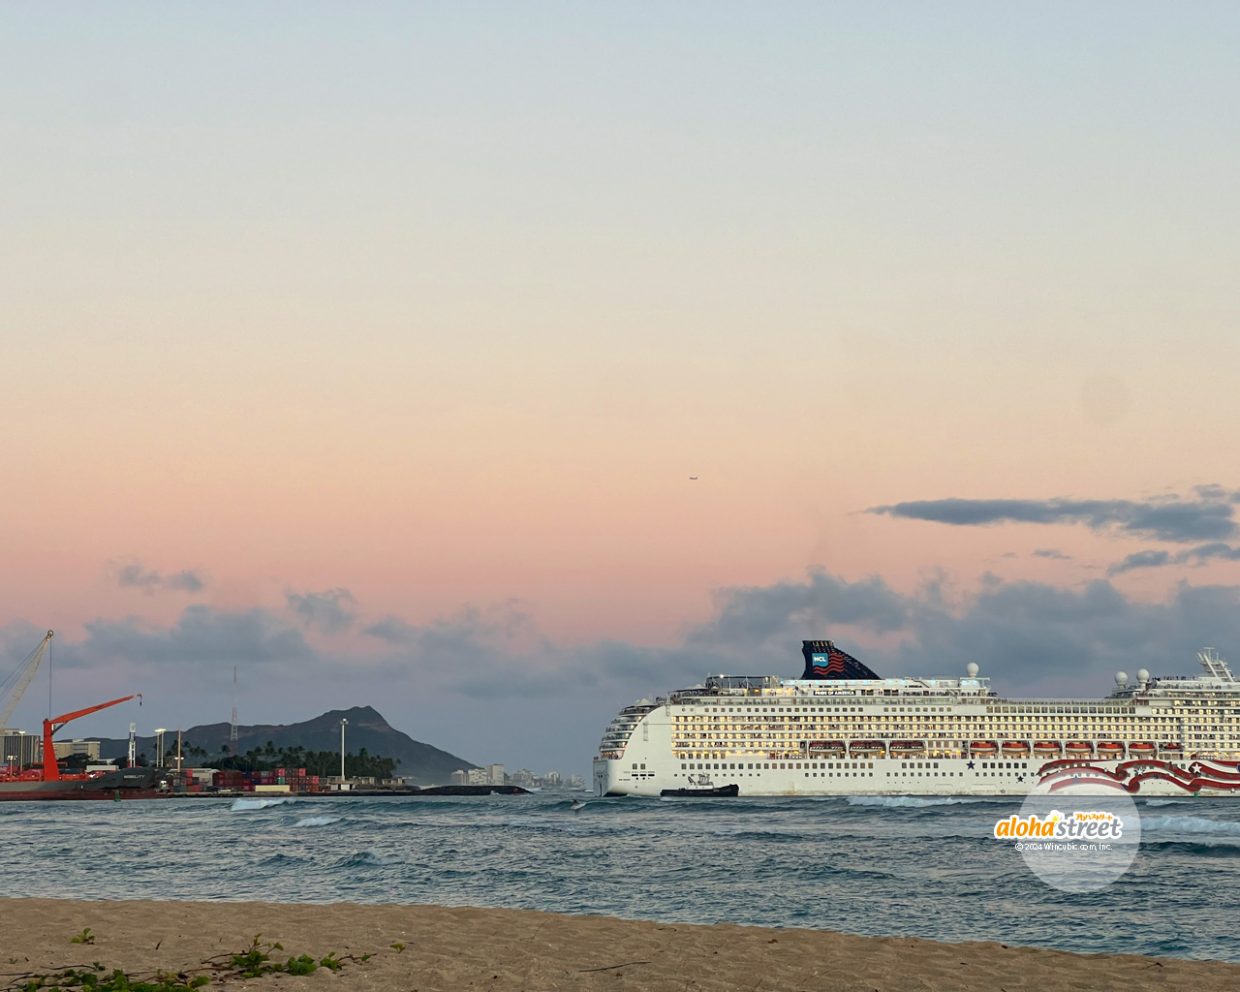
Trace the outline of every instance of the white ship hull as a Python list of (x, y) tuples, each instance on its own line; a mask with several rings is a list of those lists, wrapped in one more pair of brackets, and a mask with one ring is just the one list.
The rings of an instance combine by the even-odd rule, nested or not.
[[(916, 796), (986, 797), (1023, 796), (1033, 792), (1104, 795), (1119, 791), (1142, 797), (1240, 796), (1240, 768), (1237, 763), (1210, 760), (1165, 762), (1097, 761), (1071, 765), (1060, 762), (948, 759), (906, 761), (889, 758), (858, 760), (784, 762), (786, 768), (753, 770), (746, 768), (680, 772), (678, 762), (662, 762), (636, 749), (624, 759), (594, 759), (593, 790), (596, 795), (660, 797), (664, 790), (708, 790), (736, 784), (741, 797)], [(629, 767), (635, 762), (646, 771)], [(748, 765), (752, 762), (717, 762)]]

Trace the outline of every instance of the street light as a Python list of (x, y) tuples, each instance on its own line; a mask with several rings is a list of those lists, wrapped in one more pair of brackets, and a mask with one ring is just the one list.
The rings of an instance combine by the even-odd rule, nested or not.
[(340, 774), (342, 789), (345, 781), (345, 729), (348, 723), (347, 718), (341, 718), (341, 745), (340, 749), (341, 765), (341, 770)]

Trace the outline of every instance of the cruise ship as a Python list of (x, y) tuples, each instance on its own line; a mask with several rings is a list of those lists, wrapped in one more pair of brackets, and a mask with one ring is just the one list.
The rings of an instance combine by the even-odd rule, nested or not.
[(1143, 796), (1240, 795), (1240, 682), (1213, 648), (1199, 652), (1200, 675), (1155, 677), (1142, 668), (1133, 679), (1119, 671), (1110, 695), (1095, 699), (1010, 699), (997, 695), (972, 662), (960, 678), (883, 678), (828, 640), (803, 641), (805, 668), (800, 678), (716, 675), (697, 686), (625, 707), (608, 726), (593, 764), (593, 790), (598, 796), (730, 795), (751, 796), (911, 795), (998, 796), (1045, 792), (1125, 793)]

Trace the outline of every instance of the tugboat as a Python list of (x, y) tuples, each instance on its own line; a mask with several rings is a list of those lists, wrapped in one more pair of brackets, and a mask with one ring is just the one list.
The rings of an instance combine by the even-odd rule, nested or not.
[(687, 776), (689, 787), (685, 788), (669, 788), (661, 790), (660, 798), (733, 798), (739, 796), (739, 786), (735, 784), (719, 786), (714, 785), (709, 775)]

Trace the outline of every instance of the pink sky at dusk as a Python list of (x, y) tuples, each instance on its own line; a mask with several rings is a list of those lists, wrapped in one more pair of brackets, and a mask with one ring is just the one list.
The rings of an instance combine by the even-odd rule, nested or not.
[[(1212, 482), (1236, 489), (1236, 258), (1235, 9), (1143, 7), (1117, 25), (1096, 10), (1002, 11), (968, 5), (946, 20), (898, 6), (865, 17), (794, 4), (777, 23), (743, 7), (677, 7), (652, 24), (630, 10), (540, 7), (523, 16), (496, 6), (482, 25), (445, 5), (362, 11), (317, 7), (289, 31), (239, 36), (208, 10), (157, 22), (131, 7), (99, 33), (32, 5), (0, 13), (4, 155), (0, 447), (9, 479), (0, 498), (0, 619), (13, 665), (26, 653), (23, 624), (60, 631), (91, 692), (115, 681), (119, 660), (90, 655), (90, 623), (129, 619), (154, 632), (173, 628), (191, 603), (225, 615), (260, 609), (299, 630), (335, 679), (279, 695), (297, 670), (251, 671), (249, 686), (272, 695), (270, 719), (296, 719), (339, 702), (380, 704), (395, 676), (362, 669), (387, 649), (363, 628), (387, 616), (418, 627), (509, 602), (529, 621), (514, 667), (608, 642), (669, 651), (719, 613), (718, 591), (801, 581), (814, 568), (854, 584), (875, 576), (906, 597), (941, 575), (964, 603), (989, 575), (1070, 592), (1106, 580), (1131, 604), (1163, 604), (1182, 584), (1235, 588), (1240, 562), (1225, 557), (1106, 574), (1130, 553), (1191, 547), (1074, 523), (956, 526), (864, 512), (918, 499), (1154, 500)], [(388, 719), (476, 761), (495, 756), (486, 711), (439, 718), (425, 697), (400, 689)], [(633, 686), (670, 687), (642, 674), (620, 688), (573, 689), (562, 705), (588, 708), (566, 747), (523, 739), (510, 759), (584, 765), (595, 734)], [(224, 715), (223, 653), (195, 676), (171, 677), (154, 656), (123, 673), (151, 686), (170, 726), (203, 709), (177, 696), (178, 678)], [(352, 625), (334, 632), (296, 627), (287, 596), (346, 588), (355, 602)], [(120, 586), (122, 564), (203, 577), (198, 592)], [(422, 654), (409, 649), (409, 683), (440, 685)], [(786, 673), (794, 674), (800, 630), (789, 629)], [(1053, 22), (1072, 17), (1071, 41)]]

